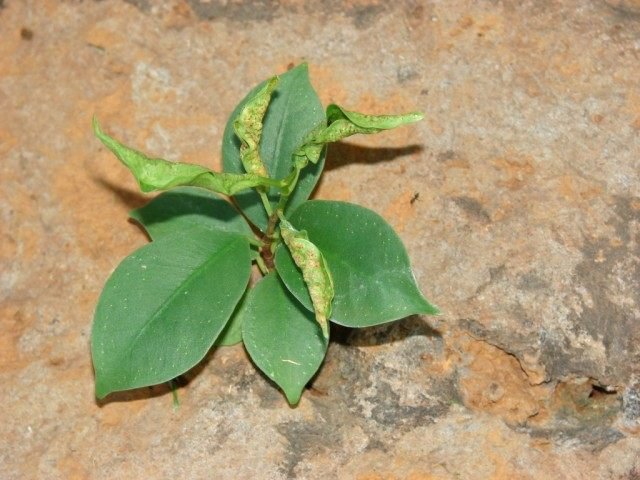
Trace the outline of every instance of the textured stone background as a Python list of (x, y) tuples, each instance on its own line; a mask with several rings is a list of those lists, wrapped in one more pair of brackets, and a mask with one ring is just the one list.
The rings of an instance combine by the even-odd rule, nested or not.
[[(162, 478), (277, 479), (297, 478), (420, 479), (489, 478), (640, 479), (640, 4), (637, 0), (543, 1), (420, 1), (170, 0), (100, 1), (0, 0), (0, 417), (0, 479)], [(335, 101), (362, 111), (383, 112), (421, 109), (428, 119), (417, 126), (337, 145), (330, 151), (327, 173), (315, 196), (353, 201), (378, 211), (394, 225), (406, 243), (422, 290), (446, 313), (438, 318), (411, 318), (391, 326), (357, 332), (337, 331), (323, 370), (296, 409), (290, 409), (280, 394), (249, 364), (241, 347), (216, 350), (184, 383), (181, 409), (173, 411), (170, 394), (163, 387), (115, 395), (102, 405), (95, 402), (88, 342), (93, 308), (105, 279), (126, 254), (147, 242), (141, 231), (127, 220), (127, 211), (146, 202), (127, 172), (91, 137), (89, 120), (95, 112), (113, 135), (156, 155), (220, 166), (219, 144), (227, 115), (251, 85), (304, 59), (310, 62), (312, 79), (325, 103)]]

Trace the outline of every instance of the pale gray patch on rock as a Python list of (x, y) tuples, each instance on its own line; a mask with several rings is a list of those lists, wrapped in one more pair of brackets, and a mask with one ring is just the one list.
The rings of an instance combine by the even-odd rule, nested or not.
[(451, 198), (457, 206), (461, 208), (464, 212), (473, 218), (481, 221), (485, 223), (490, 223), (491, 219), (489, 214), (478, 200), (465, 196), (460, 196), (456, 197)]
[(530, 429), (524, 428), (515, 430), (526, 432), (534, 438), (540, 438), (551, 439), (556, 443), (561, 445), (572, 446), (577, 443), (588, 448), (592, 452), (598, 452), (625, 437), (621, 432), (608, 426), (565, 426), (567, 427), (536, 429)]
[[(595, 239), (586, 238), (583, 249), (584, 259), (575, 269), (577, 283), (589, 292), (591, 300), (588, 304), (584, 304), (580, 314), (574, 313), (571, 320), (575, 327), (576, 332), (585, 331), (595, 339), (603, 341), (609, 361), (605, 369), (605, 374), (612, 377), (608, 383), (623, 383), (632, 373), (633, 363), (628, 360), (639, 353), (640, 337), (639, 319), (634, 311), (640, 304), (640, 239), (638, 234), (633, 232), (631, 224), (640, 222), (640, 210), (634, 210), (630, 204), (637, 198), (616, 196), (614, 208), (615, 215), (607, 223), (614, 228), (619, 240), (618, 244), (612, 244), (612, 239), (602, 237)], [(630, 284), (625, 289), (631, 292), (629, 300), (634, 306), (620, 304), (611, 299), (611, 286), (613, 282), (622, 282)], [(620, 265), (626, 265), (626, 272), (623, 279), (619, 274)], [(590, 376), (596, 376), (594, 371)], [(620, 289), (614, 286), (614, 290)]]
[(149, 12), (151, 8), (151, 5), (149, 0), (124, 0), (125, 2), (130, 4), (134, 6), (144, 13)]
[(279, 433), (287, 439), (288, 446), (283, 464), (279, 468), (286, 476), (286, 478), (297, 478), (296, 471), (296, 466), (310, 454), (317, 454), (323, 451), (330, 451), (343, 442), (340, 435), (338, 426), (332, 422), (328, 422), (317, 420), (312, 422), (306, 421), (294, 421), (282, 423), (276, 427)]
[(632, 428), (636, 428), (640, 426), (640, 377), (635, 377), (626, 387), (622, 398), (623, 404), (623, 420), (626, 426)]
[(531, 271), (521, 276), (519, 281), (518, 286), (521, 290), (534, 291), (545, 290), (550, 288), (549, 282), (540, 276), (535, 271)]
[(419, 73), (417, 71), (415, 67), (408, 65), (403, 65), (397, 68), (397, 77), (398, 83), (402, 84), (419, 77)]
[(278, 0), (255, 0), (235, 1), (231, 2), (216, 0), (212, 1), (194, 0), (188, 0), (189, 4), (195, 13), (200, 19), (207, 20), (216, 20), (220, 19), (238, 22), (259, 21), (264, 21), (269, 22), (275, 19), (278, 15), (280, 4)]
[(353, 20), (355, 27), (359, 29), (365, 29), (370, 27), (385, 10), (384, 4), (370, 4), (372, 5), (357, 6), (350, 10), (348, 14)]

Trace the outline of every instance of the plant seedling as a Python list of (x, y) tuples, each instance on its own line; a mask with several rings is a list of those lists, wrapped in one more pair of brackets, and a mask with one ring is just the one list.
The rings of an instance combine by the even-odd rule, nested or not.
[[(421, 120), (422, 114), (386, 115), (363, 115), (332, 104), (324, 111), (308, 77), (308, 69), (304, 63), (255, 87), (233, 111), (222, 138), (223, 172), (215, 172), (203, 166), (151, 158), (106, 135), (94, 118), (94, 134), (133, 174), (143, 192), (166, 191), (130, 215), (144, 227), (153, 241), (124, 259), (109, 278), (97, 304), (91, 338), (91, 348), (96, 377), (96, 396), (103, 399), (108, 393), (168, 382), (197, 365), (212, 347), (243, 343), (254, 364), (281, 388), (291, 406), (298, 403), (304, 388), (319, 368), (327, 350), (331, 323), (357, 328), (377, 325), (417, 314), (435, 314), (439, 311), (423, 297), (412, 274), (407, 253), (398, 236), (379, 214), (359, 206), (343, 202), (307, 200), (323, 169), (327, 144), (355, 134), (371, 134)], [(250, 287), (252, 263), (256, 264), (264, 277)]]

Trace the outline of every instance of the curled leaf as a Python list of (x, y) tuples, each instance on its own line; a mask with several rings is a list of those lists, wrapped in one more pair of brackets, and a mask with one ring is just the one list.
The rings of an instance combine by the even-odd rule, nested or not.
[[(308, 66), (304, 63), (278, 75), (279, 81), (263, 120), (260, 141), (260, 156), (271, 177), (282, 179), (291, 173), (294, 161), (293, 154), (302, 144), (309, 131), (325, 120), (325, 111), (309, 79)], [(262, 82), (247, 95), (234, 110), (225, 128), (222, 144), (223, 171), (231, 173), (246, 173), (240, 157), (241, 143), (236, 134), (233, 125), (244, 107), (267, 82)], [(324, 163), (324, 154), (316, 164), (308, 167), (301, 172), (295, 188), (291, 193), (285, 212), (291, 211), (307, 199), (319, 179)], [(268, 217), (261, 192), (251, 190), (240, 194), (234, 199), (246, 217), (262, 231), (266, 231), (268, 224)], [(276, 209), (279, 200), (276, 189), (270, 189), (267, 193), (272, 209)]]
[(390, 129), (403, 125), (416, 122), (423, 118), (423, 114), (417, 112), (399, 115), (368, 115), (346, 110), (337, 105), (333, 104), (327, 108), (327, 126), (321, 125), (312, 131), (304, 144), (296, 151), (295, 155), (304, 156), (314, 164), (317, 160), (325, 144), (335, 142), (355, 134), (371, 134)]
[(327, 264), (321, 252), (309, 239), (305, 231), (298, 231), (285, 219), (281, 217), (280, 229), (283, 241), (287, 246), (296, 265), (300, 269), (314, 308), (316, 320), (319, 324), (325, 337), (327, 339), (329, 334), (328, 325), (328, 320), (331, 314), (331, 306), (334, 295), (334, 289), (333, 280)]
[(159, 190), (167, 190), (174, 187), (183, 186), (193, 186), (203, 188), (226, 195), (233, 195), (241, 191), (260, 186), (269, 186), (280, 187), (285, 182), (253, 174), (235, 174), (214, 172), (204, 167), (198, 165), (176, 162), (172, 162), (158, 158), (150, 158), (138, 151), (128, 147), (103, 132), (95, 118), (93, 118), (93, 128), (96, 136), (132, 173), (136, 179), (142, 191), (146, 193)]
[(324, 146), (326, 142), (317, 141), (316, 138), (320, 136), (327, 127), (326, 121), (323, 121), (312, 130), (305, 138), (302, 144), (296, 152), (294, 152), (294, 165), (301, 170), (306, 165), (307, 161), (311, 161), (311, 163), (316, 164), (321, 157)]
[(369, 115), (346, 110), (336, 104), (332, 104), (327, 107), (327, 118), (330, 125), (338, 121), (343, 120), (352, 124), (357, 133), (363, 133), (368, 134), (390, 129), (422, 120), (424, 117), (422, 113), (414, 112), (398, 115)]
[(268, 80), (262, 88), (249, 100), (233, 123), (234, 130), (236, 134), (241, 141), (240, 153), (241, 161), (247, 173), (254, 174), (266, 177), (269, 176), (265, 166), (260, 156), (259, 144), (262, 133), (263, 119), (271, 99), (272, 94), (278, 83), (278, 77), (276, 76)]

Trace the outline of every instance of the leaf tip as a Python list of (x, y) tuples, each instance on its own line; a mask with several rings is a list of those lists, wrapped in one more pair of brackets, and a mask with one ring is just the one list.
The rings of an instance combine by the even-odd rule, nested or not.
[(283, 389), (285, 396), (290, 407), (295, 408), (300, 401), (302, 394), (303, 388), (296, 388), (295, 390), (289, 389)]
[(280, 79), (279, 75), (275, 75), (268, 80), (267, 86), (266, 88), (269, 93), (272, 93), (275, 89), (279, 83)]
[(323, 336), (326, 342), (327, 341), (329, 340), (329, 325), (327, 320), (325, 318), (324, 322), (323, 322), (320, 324)]
[(443, 314), (441, 310), (436, 306), (432, 304), (425, 300), (424, 299), (425, 305), (425, 314), (430, 315), (439, 316)]
[(95, 388), (95, 396), (98, 400), (102, 400), (103, 399), (114, 390), (111, 389), (103, 383), (100, 379), (96, 373)]
[(92, 118), (92, 128), (95, 136), (99, 138), (103, 137), (103, 132), (100, 126), (96, 115), (94, 114)]
[(410, 112), (412, 113), (408, 114), (410, 123), (411, 122), (416, 122), (420, 121), (424, 119), (424, 114), (421, 112)]

